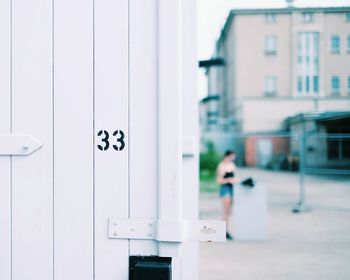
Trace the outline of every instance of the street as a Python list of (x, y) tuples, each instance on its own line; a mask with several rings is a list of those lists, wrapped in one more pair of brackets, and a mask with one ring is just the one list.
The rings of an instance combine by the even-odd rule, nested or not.
[[(290, 213), (298, 198), (299, 179), (297, 173), (267, 171), (256, 169), (240, 169), (239, 174), (242, 179), (249, 176), (256, 178), (257, 182), (266, 186), (268, 194), (268, 239), (264, 241), (230, 241), (223, 243), (201, 243), (200, 248), (200, 280), (221, 280), (228, 279), (257, 280), (261, 279), (278, 280), (284, 279), (303, 280), (310, 279), (327, 280), (350, 279), (350, 178), (345, 176), (307, 175), (306, 180), (306, 203), (312, 210), (297, 214)], [(200, 202), (200, 219), (216, 219), (221, 217), (221, 205), (217, 193), (201, 193)]]

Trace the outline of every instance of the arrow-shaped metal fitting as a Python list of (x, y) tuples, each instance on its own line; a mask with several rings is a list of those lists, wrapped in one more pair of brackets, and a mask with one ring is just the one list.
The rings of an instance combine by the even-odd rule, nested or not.
[(0, 134), (0, 156), (11, 156), (9, 155), (18, 156), (26, 156), (31, 154), (42, 147), (42, 143), (33, 137), (28, 135), (6, 134)]

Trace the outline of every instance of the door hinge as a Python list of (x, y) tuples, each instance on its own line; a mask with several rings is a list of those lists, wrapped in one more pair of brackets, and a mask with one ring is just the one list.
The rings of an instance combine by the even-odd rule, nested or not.
[(215, 242), (224, 242), (226, 237), (226, 223), (223, 221), (205, 221), (201, 220), (193, 221), (166, 221), (142, 219), (115, 219), (109, 218), (109, 239), (135, 239), (152, 240), (170, 242), (200, 241)]
[(31, 136), (27, 135), (7, 134), (0, 134), (0, 156), (11, 156), (9, 155), (18, 156), (26, 156), (31, 154), (42, 147), (42, 143), (41, 143), (36, 139)]

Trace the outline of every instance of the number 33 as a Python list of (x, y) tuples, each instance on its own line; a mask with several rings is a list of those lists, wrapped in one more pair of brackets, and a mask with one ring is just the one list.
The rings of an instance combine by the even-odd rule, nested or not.
[[(112, 145), (113, 148), (117, 151), (122, 151), (125, 147), (125, 135), (123, 131), (121, 130), (115, 130), (112, 135), (116, 138), (116, 142), (118, 143)], [(104, 145), (102, 145), (98, 144), (97, 146), (99, 150), (104, 151), (108, 150), (110, 146), (109, 137), (110, 136), (107, 130), (100, 130), (97, 135), (98, 136), (102, 137), (101, 141), (102, 141)]]

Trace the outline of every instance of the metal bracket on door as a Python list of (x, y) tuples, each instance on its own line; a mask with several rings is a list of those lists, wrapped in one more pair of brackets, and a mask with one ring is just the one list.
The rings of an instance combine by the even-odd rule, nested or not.
[(42, 147), (42, 143), (41, 143), (36, 139), (31, 136), (27, 135), (5, 134), (0, 134), (0, 156), (8, 156), (12, 155), (17, 156), (26, 156), (31, 154)]
[(226, 237), (226, 223), (223, 221), (166, 221), (142, 219), (109, 219), (109, 239), (134, 239), (153, 240), (169, 242), (201, 241), (214, 242), (224, 242)]

